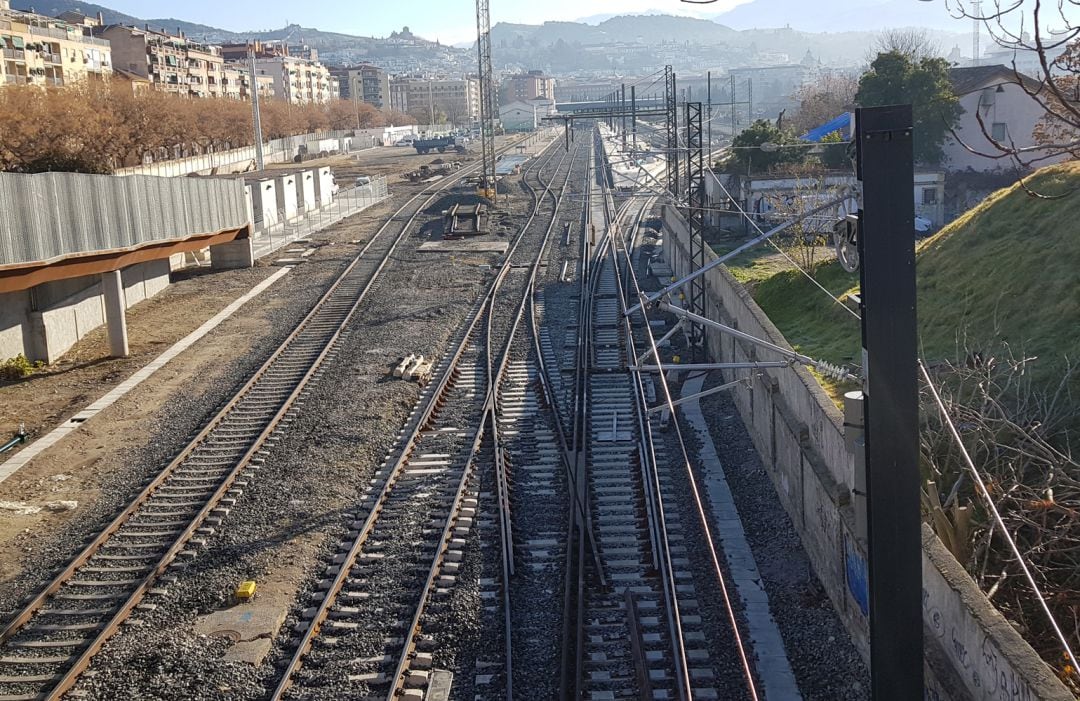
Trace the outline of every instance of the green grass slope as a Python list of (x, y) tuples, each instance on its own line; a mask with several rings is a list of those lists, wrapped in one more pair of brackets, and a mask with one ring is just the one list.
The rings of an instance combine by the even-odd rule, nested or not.
[(1041, 384), (1060, 376), (1068, 361), (1080, 361), (1080, 163), (1074, 162), (1041, 169), (1024, 181), (1030, 189), (1041, 194), (1066, 196), (1051, 200), (1032, 197), (1018, 185), (1000, 190), (919, 246), (918, 259), (919, 318), (924, 356), (930, 359), (957, 358), (958, 350), (1001, 354), (1000, 342), (1007, 342), (1015, 354), (1039, 358), (1031, 367), (1035, 379)]
[[(1002, 342), (1008, 342), (1014, 355), (1039, 358), (1028, 366), (1034, 382), (1050, 392), (1070, 361), (1080, 363), (1080, 161), (1043, 168), (1024, 181), (1032, 191), (1048, 195), (1066, 195), (1060, 199), (1041, 199), (1030, 196), (1018, 184), (999, 191), (918, 246), (918, 305), (921, 352), (929, 360), (963, 360), (965, 353), (979, 351), (986, 357), (1002, 355)], [(839, 307), (796, 270), (778, 268), (772, 260), (738, 260), (731, 268), (736, 277), (749, 286), (756, 301), (796, 349), (814, 357), (838, 363), (859, 362), (861, 334), (859, 322)], [(818, 267), (815, 278), (834, 295), (841, 296), (858, 285), (858, 276), (847, 274), (834, 262)], [(825, 385), (834, 394), (845, 388)], [(1079, 372), (1073, 386), (1080, 387)]]

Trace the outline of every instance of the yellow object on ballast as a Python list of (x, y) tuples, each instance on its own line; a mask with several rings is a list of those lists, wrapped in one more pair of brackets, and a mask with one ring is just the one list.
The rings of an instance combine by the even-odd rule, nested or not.
[(255, 594), (257, 585), (255, 581), (251, 580), (248, 580), (241, 583), (237, 588), (235, 592), (235, 596), (237, 600), (242, 601), (250, 600)]

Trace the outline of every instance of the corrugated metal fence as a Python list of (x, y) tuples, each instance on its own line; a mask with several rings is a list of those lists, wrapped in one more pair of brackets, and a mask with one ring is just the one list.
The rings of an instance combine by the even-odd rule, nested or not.
[(249, 222), (242, 180), (181, 178), (170, 179), (146, 176), (123, 177), (69, 173), (24, 174), (0, 173), (0, 265), (41, 261), (76, 253), (129, 247), (154, 241), (184, 237), (244, 226)]

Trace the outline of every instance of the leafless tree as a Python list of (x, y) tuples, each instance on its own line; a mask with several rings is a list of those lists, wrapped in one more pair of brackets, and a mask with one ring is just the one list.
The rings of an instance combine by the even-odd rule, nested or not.
[[(1080, 2), (1076, 0), (984, 0), (981, 10), (969, 0), (945, 0), (954, 17), (979, 21), (997, 45), (1015, 51), (1012, 66), (1015, 82), (1043, 110), (1044, 115), (1035, 131), (1035, 144), (1019, 145), (1011, 137), (996, 140), (979, 114), (975, 114), (981, 131), (991, 148), (984, 151), (977, 150), (956, 137), (969, 151), (988, 158), (1008, 160), (1017, 167), (1024, 170), (1064, 155), (1076, 156), (1080, 151), (1080, 22), (1077, 18)], [(1026, 55), (1034, 57), (1038, 66), (1032, 75), (1021, 73), (1015, 57)]]
[(799, 103), (798, 111), (790, 121), (791, 128), (797, 134), (801, 134), (834, 118), (846, 111), (853, 109), (858, 86), (858, 79), (848, 74), (835, 71), (829, 71), (821, 74), (816, 80), (801, 87), (797, 90), (794, 97)]
[(1006, 343), (983, 345), (980, 351), (964, 350), (956, 362), (939, 364), (930, 374), (947, 413), (960, 433), (964, 448), (970, 455), (1009, 534), (998, 530), (988, 508), (987, 496), (977, 489), (927, 387), (923, 387), (923, 421), (920, 435), (925, 482), (922, 503), (935, 531), (986, 594), (1075, 692), (1080, 679), (1062, 655), (1062, 647), (1004, 537), (1012, 537), (1071, 647), (1080, 643), (1080, 482), (1077, 478), (1080, 465), (1069, 451), (1069, 433), (1076, 430), (1074, 397), (1069, 394), (1076, 381), (1070, 366), (1063, 368), (1058, 384), (1032, 381), (1033, 368), (1041, 361), (1015, 352)]
[(908, 57), (914, 62), (927, 58), (937, 57), (941, 55), (941, 48), (932, 38), (927, 30), (915, 28), (885, 29), (877, 38), (873, 47), (873, 54), (867, 62), (871, 62), (876, 54), (883, 53), (896, 52)]

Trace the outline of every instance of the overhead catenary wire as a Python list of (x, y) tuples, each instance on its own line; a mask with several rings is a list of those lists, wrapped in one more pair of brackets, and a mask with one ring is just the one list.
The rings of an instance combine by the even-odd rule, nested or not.
[[(759, 697), (748, 655), (739, 628), (732, 601), (705, 513), (703, 502), (697, 482), (692, 469), (679, 422), (675, 420), (673, 424), (700, 523), (705, 532), (705, 540), (720, 588), (728, 619), (732, 629), (742, 669), (746, 679), (748, 690), (753, 701), (757, 701)], [(614, 243), (617, 239), (627, 263), (628, 276), (640, 298), (642, 293), (625, 240), (620, 237), (615, 236), (613, 228), (608, 234), (613, 243), (611, 249), (614, 257), (615, 249)], [(660, 355), (646, 310), (643, 306), (640, 310), (644, 320), (643, 327), (649, 342), (649, 353), (659, 359)], [(665, 374), (658, 375), (665, 402), (673, 418), (676, 416), (675, 406)], [(641, 209), (642, 216), (651, 203), (648, 199)], [(620, 304), (625, 309), (627, 305), (620, 293)], [(619, 267), (615, 265), (616, 275)]]
[(995, 526), (1005, 540), (1029, 584), (1055, 635), (1060, 643), (1072, 669), (1072, 676), (1080, 681), (1080, 667), (1067, 639), (1052, 612), (1043, 593), (1038, 586), (1015, 540), (1009, 531), (982, 477), (960, 435), (922, 359), (918, 359), (919, 370), (939, 411), (943, 422), (960, 453), (976, 487), (978, 493), (985, 503), (993, 518)]

